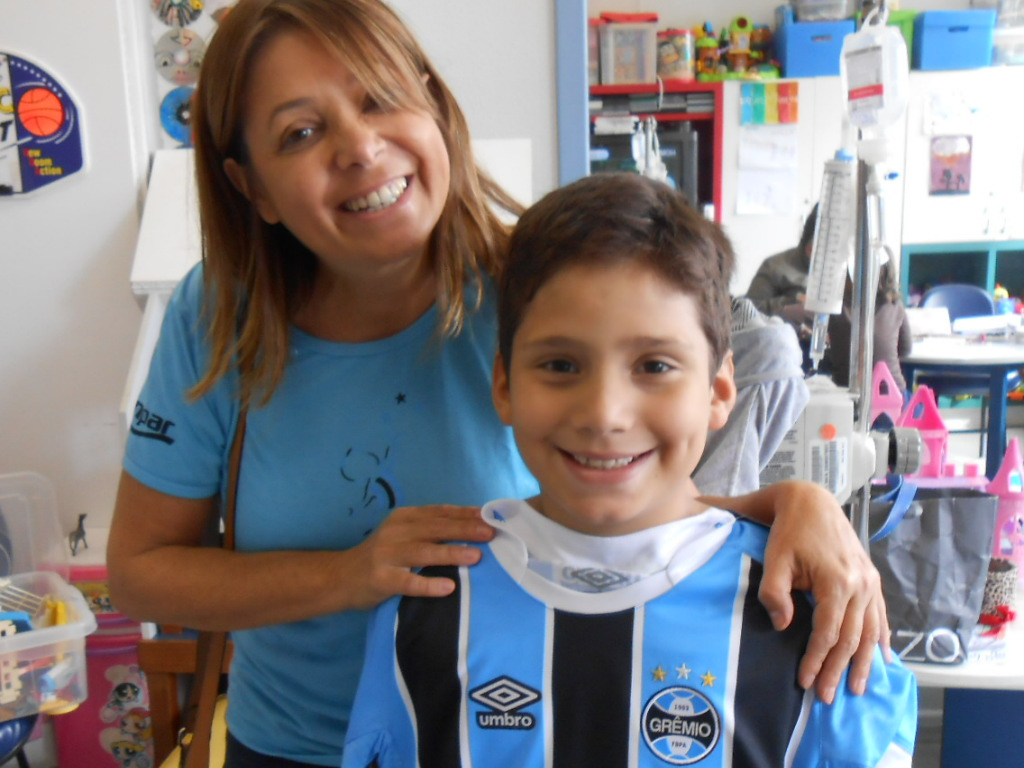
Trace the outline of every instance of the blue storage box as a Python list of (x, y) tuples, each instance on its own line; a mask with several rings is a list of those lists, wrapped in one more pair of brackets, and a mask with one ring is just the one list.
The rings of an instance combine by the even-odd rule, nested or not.
[(996, 15), (995, 9), (973, 9), (958, 11), (924, 11), (915, 18), (914, 44), (912, 63), (913, 68), (923, 70), (949, 70), (978, 68), (992, 65), (993, 37)]
[(790, 6), (780, 6), (776, 12), (776, 55), (780, 62), (783, 76), (788, 78), (839, 75), (841, 52), (845, 36), (856, 32), (856, 25), (852, 19), (835, 21), (799, 22), (794, 20), (793, 11)]

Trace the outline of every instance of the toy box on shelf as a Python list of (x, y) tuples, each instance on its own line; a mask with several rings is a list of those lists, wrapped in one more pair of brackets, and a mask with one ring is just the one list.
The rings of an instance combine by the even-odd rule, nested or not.
[(992, 61), (993, 65), (1024, 65), (1024, 25), (1014, 27), (998, 27), (994, 30), (993, 45), (993, 54)]
[(613, 85), (655, 83), (657, 79), (657, 14), (635, 14), (603, 13), (600, 18), (604, 23), (597, 25), (600, 56), (599, 78), (602, 85)]
[(853, 11), (854, 3), (850, 0), (793, 0), (790, 4), (795, 10), (796, 19), (800, 22), (841, 20), (849, 17)]
[(986, 67), (992, 63), (994, 31), (996, 15), (995, 10), (974, 9), (957, 11), (924, 11), (915, 18), (914, 41), (912, 60), (913, 68), (921, 70), (956, 70)]
[(0, 722), (40, 713), (61, 714), (72, 710), (88, 696), (85, 657), (85, 637), (96, 629), (96, 621), (81, 593), (66, 582), (68, 567), (64, 539), (59, 530), (54, 492), (49, 482), (41, 475), (25, 472), (0, 475)]
[(839, 75), (841, 50), (845, 36), (856, 31), (855, 22), (851, 19), (828, 21), (800, 22), (794, 19), (793, 9), (789, 6), (779, 6), (776, 11), (776, 31), (775, 35), (776, 55), (781, 63), (782, 75), (788, 78)]

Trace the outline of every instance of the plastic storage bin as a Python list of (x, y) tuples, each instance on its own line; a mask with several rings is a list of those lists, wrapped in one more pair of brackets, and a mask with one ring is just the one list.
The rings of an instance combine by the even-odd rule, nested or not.
[(996, 14), (995, 10), (976, 9), (960, 11), (924, 11), (915, 18), (915, 43), (913, 49), (913, 68), (921, 70), (947, 70), (979, 68), (991, 65), (993, 56), (993, 36)]
[(107, 569), (105, 565), (73, 565), (70, 570), (70, 582), (82, 595), (96, 617), (98, 630), (86, 639), (86, 664), (89, 698), (74, 711), (53, 720), (60, 768), (115, 768), (119, 765), (140, 768), (153, 765), (154, 753), (149, 717), (149, 689), (138, 662), (138, 643), (142, 635), (141, 625), (118, 612), (109, 597)]
[(657, 82), (657, 22), (639, 22), (637, 23), (607, 23), (598, 27), (600, 50), (600, 80), (602, 85), (640, 84)]
[(971, 4), (972, 8), (992, 9), (996, 11), (996, 27), (1007, 27), (1024, 26), (1024, 0), (972, 0)]
[[(85, 637), (96, 629), (96, 621), (80, 592), (65, 582), (58, 574), (46, 570), (12, 575), (9, 583), (0, 589), (0, 599), (6, 612), (0, 615), (4, 631), (0, 633), (0, 721), (40, 712), (56, 714), (68, 711), (87, 698), (87, 683), (85, 657)], [(27, 595), (61, 602), (66, 610), (66, 622), (47, 625), (46, 599), (37, 608)], [(32, 628), (25, 628), (22, 618), (26, 614), (31, 618)]]
[(605, 22), (598, 18), (588, 18), (588, 86), (600, 85), (600, 56), (599, 29)]
[(138, 643), (141, 636), (127, 625), (123, 634), (93, 634), (86, 642), (89, 697), (76, 711), (54, 720), (60, 768), (95, 768), (103, 766), (152, 766), (154, 760), (147, 687), (138, 666)]
[(856, 31), (855, 22), (851, 19), (836, 21), (802, 22), (794, 21), (792, 7), (780, 6), (776, 13), (776, 55), (782, 65), (782, 75), (788, 78), (838, 75), (840, 71), (840, 58), (844, 37)]
[(854, 3), (850, 0), (792, 0), (791, 4), (794, 8), (796, 19), (801, 22), (814, 21), (830, 21), (850, 18), (854, 10)]
[(994, 32), (992, 65), (1024, 65), (1024, 26), (1019, 27), (997, 27)]
[(64, 537), (59, 527), (55, 494), (52, 485), (44, 476), (29, 471), (0, 475), (0, 576), (41, 570), (54, 571), (66, 580), (68, 573), (68, 555)]

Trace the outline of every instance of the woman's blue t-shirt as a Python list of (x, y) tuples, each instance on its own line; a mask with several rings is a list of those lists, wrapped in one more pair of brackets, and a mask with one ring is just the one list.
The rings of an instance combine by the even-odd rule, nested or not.
[[(520, 459), (510, 431), (499, 422), (491, 401), (491, 378), (496, 342), (493, 298), (489, 285), (483, 308), (471, 315), (459, 337), (439, 340), (433, 308), (406, 330), (385, 340), (356, 344), (327, 342), (291, 329), (291, 357), (283, 380), (269, 404), (249, 412), (236, 515), (237, 546), (240, 551), (347, 549), (360, 543), (395, 507), (443, 503), (478, 506), (496, 497), (521, 498), (536, 494), (536, 484)], [(321, 765), (338, 765), (364, 652), (366, 612), (352, 611), (304, 621), (234, 632), (235, 654), (230, 679), (229, 730), (247, 746), (264, 753)], [(203, 285), (201, 265), (186, 275), (169, 304), (148, 378), (139, 399), (124, 462), (125, 469), (143, 484), (170, 495), (202, 499), (222, 492), (230, 440), (237, 420), (236, 379), (230, 375), (199, 401), (189, 401), (185, 393), (203, 376), (209, 355), (202, 318)]]

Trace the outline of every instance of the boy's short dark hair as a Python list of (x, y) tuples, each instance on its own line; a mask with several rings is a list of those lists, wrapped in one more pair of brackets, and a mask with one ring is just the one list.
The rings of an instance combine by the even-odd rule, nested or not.
[(575, 264), (610, 264), (633, 262), (649, 267), (696, 301), (703, 331), (711, 348), (711, 371), (714, 376), (729, 349), (731, 302), (729, 287), (735, 261), (731, 245), (721, 229), (691, 208), (683, 195), (665, 184), (631, 172), (594, 174), (549, 193), (525, 212), (513, 232), (508, 257), (500, 278), (498, 298), (499, 352), (507, 365), (511, 357), (512, 342), (526, 308), (541, 287), (555, 274)]

